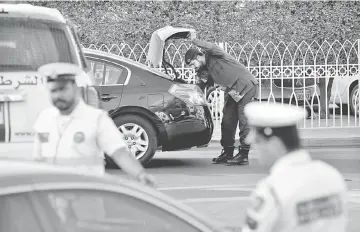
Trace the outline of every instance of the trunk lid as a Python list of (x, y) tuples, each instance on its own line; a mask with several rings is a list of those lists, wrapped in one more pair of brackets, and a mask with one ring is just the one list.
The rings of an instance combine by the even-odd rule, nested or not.
[(162, 64), (164, 52), (164, 47), (167, 40), (172, 39), (186, 39), (190, 33), (196, 31), (193, 29), (177, 27), (167, 26), (157, 30), (153, 33), (151, 37), (150, 44), (147, 57), (147, 61), (150, 61), (151, 65), (158, 66)]

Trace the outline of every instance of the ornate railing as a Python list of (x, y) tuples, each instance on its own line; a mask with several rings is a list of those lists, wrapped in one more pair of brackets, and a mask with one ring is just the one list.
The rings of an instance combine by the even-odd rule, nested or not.
[[(359, 92), (358, 88), (359, 72), (359, 40), (351, 42), (347, 40), (343, 42), (336, 41), (332, 42), (325, 41), (321, 43), (313, 42), (290, 43), (286, 44), (282, 42), (277, 44), (271, 42), (267, 44), (257, 43), (247, 43), (243, 45), (236, 43), (218, 43), (222, 48), (246, 66), (260, 83), (256, 99), (271, 103), (277, 101), (287, 104), (293, 104), (302, 106), (310, 113), (310, 117), (300, 124), (300, 128), (341, 127), (359, 127), (359, 120), (354, 115), (359, 113)], [(190, 83), (198, 83), (199, 80), (192, 69), (185, 67), (183, 59), (185, 52), (192, 45), (184, 43), (170, 43), (165, 50), (165, 59), (174, 66), (180, 77)], [(84, 45), (83, 47), (104, 51), (131, 59), (147, 65), (146, 58), (149, 46), (137, 44), (132, 47), (125, 43), (118, 45)], [(207, 94), (209, 102), (216, 125), (220, 126), (220, 122), (222, 118), (223, 98), (223, 91), (208, 88)], [(174, 77), (173, 69), (167, 68), (168, 74)], [(327, 90), (330, 96), (328, 101), (326, 97)], [(165, 72), (164, 68), (156, 67)]]

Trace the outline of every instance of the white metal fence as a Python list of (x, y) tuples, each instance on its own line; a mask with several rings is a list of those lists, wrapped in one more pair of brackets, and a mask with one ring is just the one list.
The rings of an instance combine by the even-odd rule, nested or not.
[[(321, 43), (314, 42), (310, 43), (304, 42), (298, 43), (282, 43), (275, 44), (271, 42), (267, 44), (257, 43), (253, 44), (249, 43), (242, 45), (238, 43), (217, 43), (224, 49), (247, 67), (258, 80), (260, 84), (256, 99), (260, 101), (266, 101), (270, 104), (277, 101), (286, 104), (294, 104), (304, 107), (309, 113), (309, 117), (299, 124), (299, 128), (351, 127), (359, 127), (359, 121), (358, 115), (359, 109), (359, 93), (358, 82), (360, 78), (359, 71), (360, 42), (356, 40), (343, 42), (335, 41), (331, 42), (325, 41)], [(165, 59), (174, 66), (180, 77), (190, 83), (196, 83), (200, 81), (193, 70), (185, 67), (183, 57), (190, 44), (182, 43), (171, 43), (165, 49)], [(83, 47), (104, 51), (132, 59), (146, 65), (146, 57), (149, 45), (143, 46), (137, 44), (131, 47), (127, 44), (115, 45), (103, 45), (98, 46), (92, 45), (84, 45)], [(222, 118), (222, 112), (224, 100), (224, 91), (207, 86), (205, 91), (217, 129), (219, 129)], [(168, 73), (174, 77), (173, 71), (167, 67)], [(157, 67), (164, 72), (165, 68)]]

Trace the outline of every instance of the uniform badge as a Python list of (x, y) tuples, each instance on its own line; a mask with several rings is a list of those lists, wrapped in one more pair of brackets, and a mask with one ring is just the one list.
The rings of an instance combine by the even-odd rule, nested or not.
[(74, 142), (79, 143), (83, 142), (85, 140), (85, 136), (83, 132), (76, 132), (74, 136)]
[(49, 142), (49, 133), (45, 132), (46, 133), (38, 133), (39, 139), (41, 143), (45, 143)]

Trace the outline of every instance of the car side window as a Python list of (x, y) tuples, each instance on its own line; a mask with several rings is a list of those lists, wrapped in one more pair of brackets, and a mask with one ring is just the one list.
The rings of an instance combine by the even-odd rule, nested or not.
[(128, 75), (128, 70), (124, 68), (122, 68), (118, 66), (116, 67), (111, 65), (107, 65), (106, 68), (105, 85), (124, 84)]
[(0, 196), (0, 231), (13, 232), (27, 232), (31, 231), (34, 232), (38, 232), (42, 231), (41, 227), (34, 211), (26, 194), (12, 194), (10, 195)]
[(90, 64), (89, 71), (87, 72), (93, 79), (94, 85), (98, 86), (103, 84), (102, 83), (104, 78), (104, 70), (105, 64), (102, 62), (97, 62), (89, 60), (89, 66)]
[(90, 231), (94, 232), (107, 231), (127, 232), (131, 231), (144, 232), (160, 232), (164, 231), (181, 232), (193, 232), (200, 231), (181, 219), (172, 215), (166, 211), (134, 197), (116, 193), (97, 190), (59, 190), (55, 191), (50, 191), (42, 192), (40, 196), (43, 204), (48, 205), (55, 212), (56, 218), (62, 225), (65, 228), (76, 231)]
[(125, 67), (112, 65), (107, 63), (90, 60), (89, 59), (90, 69), (87, 73), (93, 78), (95, 85), (99, 86), (100, 85), (121, 85), (125, 84), (126, 80), (128, 76), (128, 71)]

